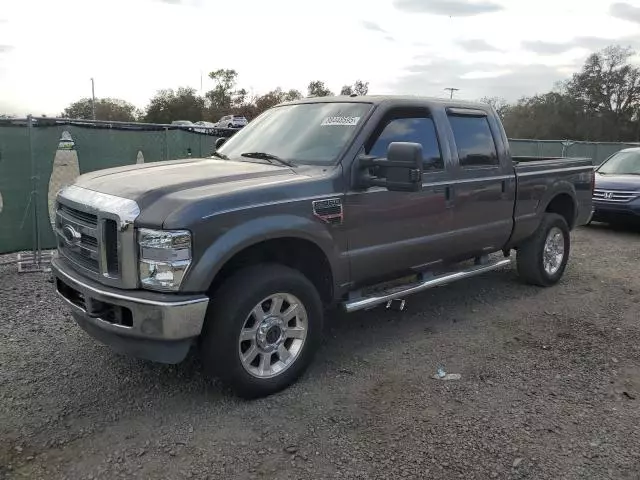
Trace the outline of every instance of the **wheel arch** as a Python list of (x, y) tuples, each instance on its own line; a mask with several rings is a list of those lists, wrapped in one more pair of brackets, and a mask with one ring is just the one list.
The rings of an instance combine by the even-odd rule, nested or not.
[(335, 240), (324, 225), (306, 218), (290, 215), (279, 215), (255, 219), (233, 228), (216, 239), (214, 243), (207, 247), (186, 279), (185, 291), (213, 292), (226, 277), (236, 269), (259, 261), (283, 264), (297, 269), (310, 279), (318, 289), (324, 302), (331, 303), (339, 281), (343, 274)]

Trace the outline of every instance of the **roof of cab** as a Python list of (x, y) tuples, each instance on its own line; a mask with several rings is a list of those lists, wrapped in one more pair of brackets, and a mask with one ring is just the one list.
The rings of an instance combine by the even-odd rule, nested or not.
[(466, 108), (486, 110), (491, 107), (487, 104), (478, 102), (442, 98), (406, 95), (368, 95), (364, 96), (337, 96), (315, 97), (307, 97), (297, 100), (282, 103), (281, 105), (303, 104), (310, 103), (368, 103), (376, 105), (394, 103), (398, 104), (399, 106), (414, 105), (418, 104), (427, 107), (434, 106), (443, 107)]

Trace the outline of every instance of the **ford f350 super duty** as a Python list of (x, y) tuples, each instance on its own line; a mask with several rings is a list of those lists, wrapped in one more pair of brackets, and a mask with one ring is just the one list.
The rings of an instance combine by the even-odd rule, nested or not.
[(517, 271), (526, 283), (549, 287), (560, 280), (569, 259), (571, 229), (590, 221), (595, 174), (588, 159), (512, 157), (500, 119), (489, 105), (459, 101), (395, 96), (307, 98), (270, 108), (217, 148), (210, 158), (167, 161), (108, 169), (85, 174), (57, 195), (55, 222), (59, 250), (53, 268), (57, 293), (67, 302), (76, 321), (87, 333), (120, 352), (164, 363), (180, 363), (193, 345), (199, 350), (205, 371), (224, 380), (242, 397), (266, 396), (294, 382), (309, 364), (320, 342), (326, 307), (341, 306), (349, 312), (373, 307), (436, 286), (507, 266), (515, 250)]

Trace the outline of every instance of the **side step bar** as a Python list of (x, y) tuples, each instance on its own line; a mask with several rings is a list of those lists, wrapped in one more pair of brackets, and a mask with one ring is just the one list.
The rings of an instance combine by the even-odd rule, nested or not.
[(349, 313), (364, 309), (368, 309), (394, 299), (400, 298), (432, 288), (456, 281), (471, 277), (502, 268), (511, 264), (511, 259), (504, 259), (483, 265), (475, 265), (467, 269), (451, 273), (431, 277), (420, 282), (410, 284), (392, 288), (375, 295), (347, 300), (342, 304), (345, 311)]

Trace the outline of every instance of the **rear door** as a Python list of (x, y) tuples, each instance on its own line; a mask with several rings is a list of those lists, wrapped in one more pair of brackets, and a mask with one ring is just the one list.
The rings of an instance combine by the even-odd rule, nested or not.
[(455, 147), (453, 153), (458, 155), (456, 182), (452, 187), (453, 205), (453, 227), (455, 256), (464, 258), (500, 250), (507, 242), (511, 234), (513, 226), (513, 210), (515, 198), (515, 176), (510, 158), (502, 140), (498, 122), (480, 110), (449, 108), (447, 114)]
[(440, 134), (427, 108), (397, 108), (386, 113), (363, 147), (364, 153), (382, 158), (386, 157), (388, 145), (392, 142), (414, 142), (422, 144), (424, 161), (423, 188), (418, 192), (394, 192), (378, 187), (348, 192), (345, 201), (345, 224), (348, 229), (349, 255), (353, 282), (360, 283), (402, 272), (422, 269), (444, 257), (448, 248), (447, 235), (451, 228), (451, 203), (448, 196), (453, 174), (447, 149), (441, 149)]

